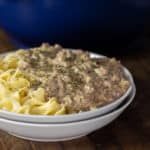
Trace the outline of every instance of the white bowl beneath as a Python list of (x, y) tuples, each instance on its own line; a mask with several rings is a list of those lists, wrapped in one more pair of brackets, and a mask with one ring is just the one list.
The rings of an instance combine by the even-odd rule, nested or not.
[[(1, 117), (12, 120), (18, 121), (22, 121), (32, 123), (61, 123), (77, 121), (88, 119), (94, 117), (101, 115), (102, 115), (109, 112), (118, 107), (131, 92), (133, 86), (131, 85), (125, 94), (118, 99), (111, 103), (107, 105), (94, 110), (89, 111), (85, 112), (81, 112), (81, 113), (65, 115), (53, 116), (35, 115), (31, 115), (19, 114), (11, 112), (6, 111), (4, 110), (0, 110), (0, 117)], [(133, 85), (133, 79), (131, 74), (126, 68), (122, 66), (124, 70), (125, 74), (130, 81)], [(98, 57), (106, 57), (98, 54), (91, 53), (91, 57), (93, 58)]]
[(84, 121), (80, 121), (69, 123), (61, 123), (57, 124), (45, 123), (46, 124), (30, 123), (22, 122), (9, 120), (1, 118), (0, 119), (0, 129), (1, 129), (15, 136), (26, 139), (36, 141), (61, 141), (73, 139), (78, 138), (82, 136), (84, 136), (98, 129), (99, 129), (108, 124), (118, 117), (129, 105), (132, 102), (136, 92), (135, 86), (133, 84), (133, 89), (128, 98), (116, 109), (109, 113), (102, 116), (98, 116), (94, 118), (85, 120)]

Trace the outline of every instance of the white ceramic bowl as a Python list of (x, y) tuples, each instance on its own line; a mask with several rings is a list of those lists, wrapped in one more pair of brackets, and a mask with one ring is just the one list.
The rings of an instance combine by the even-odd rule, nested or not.
[(0, 129), (1, 129), (15, 136), (26, 139), (30, 140), (39, 141), (61, 141), (73, 139), (81, 137), (86, 135), (98, 129), (99, 129), (108, 124), (118, 117), (129, 105), (132, 101), (135, 95), (136, 91), (135, 86), (134, 86), (132, 91), (129, 96), (118, 108), (111, 112), (102, 116), (98, 116), (94, 118), (85, 120), (84, 121), (80, 121), (69, 123), (65, 123), (55, 124), (51, 123), (47, 124), (29, 123), (22, 122), (9, 120), (1, 118), (0, 119)]
[[(130, 93), (132, 89), (132, 85), (131, 85), (125, 94), (118, 99), (111, 103), (105, 106), (98, 108), (98, 109), (85, 112), (81, 112), (81, 113), (65, 115), (53, 116), (35, 115), (29, 115), (19, 114), (11, 112), (6, 111), (4, 110), (0, 110), (0, 117), (17, 121), (22, 121), (31, 123), (61, 123), (77, 121), (82, 120), (88, 119), (97, 116), (102, 115), (118, 107)], [(126, 75), (132, 84), (133, 80), (131, 73), (126, 69), (126, 68), (122, 66)], [(92, 53), (91, 54), (92, 59), (94, 57), (100, 57), (106, 57), (104, 56)]]

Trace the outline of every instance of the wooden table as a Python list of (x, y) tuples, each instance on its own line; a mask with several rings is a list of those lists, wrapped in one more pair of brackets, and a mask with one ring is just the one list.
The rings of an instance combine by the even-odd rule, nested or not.
[[(139, 52), (125, 56), (118, 56), (118, 57), (126, 67), (130, 69), (134, 76), (137, 88), (137, 93), (134, 101), (128, 109), (117, 119), (107, 126), (85, 137), (75, 140), (65, 142), (47, 143), (29, 141), (20, 139), (12, 136), (0, 130), (0, 150), (58, 150), (150, 150), (150, 53), (141, 49)], [(0, 30), (0, 46), (1, 52), (9, 50), (15, 48), (10, 42), (7, 36)]]

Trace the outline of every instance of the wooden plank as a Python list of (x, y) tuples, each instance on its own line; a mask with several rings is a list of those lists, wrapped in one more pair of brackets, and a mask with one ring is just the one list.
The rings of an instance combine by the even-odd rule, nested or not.
[(32, 148), (29, 142), (25, 140), (20, 139), (13, 136), (7, 134), (7, 133), (0, 131), (0, 139), (1, 145), (2, 145), (4, 149), (8, 150), (12, 149), (10, 150), (27, 150), (32, 149)]
[(45, 142), (35, 142), (21, 139), (10, 135), (2, 131), (0, 131), (0, 150), (1, 150), (1, 148), (5, 150), (10, 150), (11, 147), (11, 150), (62, 150), (61, 145), (60, 147), (59, 143)]
[(61, 142), (62, 146), (64, 150), (95, 150), (95, 146), (93, 144), (87, 136), (83, 137), (79, 139), (69, 141), (63, 142)]
[(5, 144), (1, 138), (0, 140), (0, 150), (7, 150), (7, 148)]
[(62, 150), (62, 149), (59, 143), (57, 142), (36, 142), (30, 141), (30, 143), (32, 147), (33, 150)]
[(111, 123), (111, 124), (98, 130), (91, 134), (90, 133), (90, 138), (95, 145), (96, 149), (101, 150), (101, 149), (104, 150), (122, 150), (122, 148), (120, 144), (117, 140), (115, 136), (116, 135), (112, 133), (112, 128), (114, 123)]
[(0, 29), (0, 52), (4, 52), (15, 49), (15, 47), (11, 42), (11, 41), (8, 36), (4, 31)]

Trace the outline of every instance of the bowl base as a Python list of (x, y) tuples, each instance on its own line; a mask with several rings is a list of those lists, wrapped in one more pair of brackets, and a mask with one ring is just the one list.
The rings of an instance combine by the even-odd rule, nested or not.
[(19, 138), (32, 141), (45, 142), (51, 142), (66, 141), (80, 138), (87, 135), (86, 133), (86, 135), (84, 134), (75, 136), (60, 138), (37, 138), (25, 136), (14, 134), (16, 133), (10, 133), (9, 131), (8, 135), (9, 134), (18, 138)]

